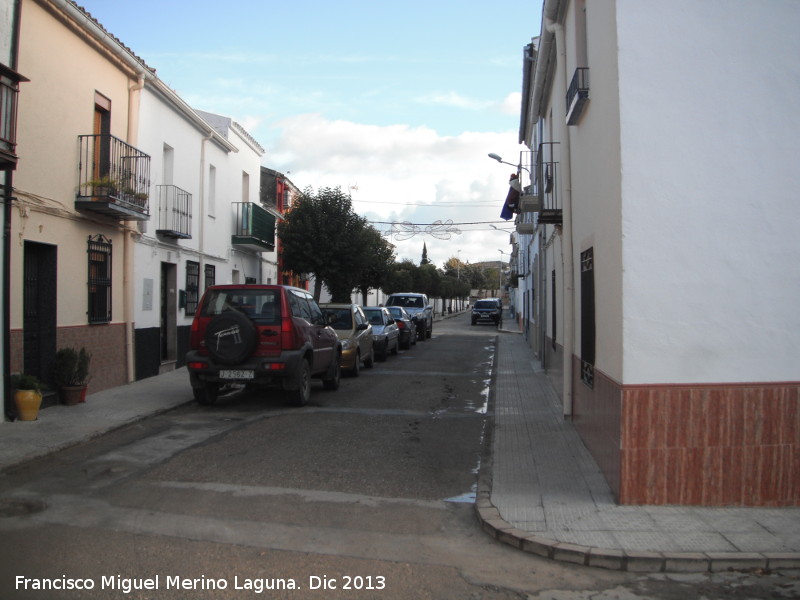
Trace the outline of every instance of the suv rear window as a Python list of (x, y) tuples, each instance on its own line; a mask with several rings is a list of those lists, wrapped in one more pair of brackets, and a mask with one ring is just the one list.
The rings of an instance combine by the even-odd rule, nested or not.
[(418, 308), (424, 308), (423, 298), (419, 296), (391, 296), (387, 301), (386, 305), (389, 306), (411, 307)]
[(257, 324), (270, 325), (280, 325), (281, 316), (280, 289), (260, 289), (256, 290), (250, 289), (221, 289), (219, 290), (209, 290), (207, 297), (203, 304), (201, 316), (208, 317), (213, 317), (227, 310), (237, 310), (245, 314)]
[(474, 308), (479, 309), (497, 309), (498, 307), (496, 302), (492, 300), (480, 300), (475, 302)]

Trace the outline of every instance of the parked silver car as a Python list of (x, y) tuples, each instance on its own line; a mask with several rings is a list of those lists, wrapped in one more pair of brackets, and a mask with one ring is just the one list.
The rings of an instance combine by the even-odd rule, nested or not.
[(399, 329), (385, 307), (364, 307), (363, 309), (366, 316), (373, 329), (374, 348), (376, 356), (380, 360), (385, 361), (389, 352), (396, 355), (399, 349)]

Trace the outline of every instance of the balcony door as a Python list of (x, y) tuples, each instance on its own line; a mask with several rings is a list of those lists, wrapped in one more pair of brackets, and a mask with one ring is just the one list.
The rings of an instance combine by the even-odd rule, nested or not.
[(24, 349), (23, 356), (24, 372), (49, 381), (52, 361), (56, 351), (57, 294), (56, 278), (57, 274), (57, 246), (26, 241), (24, 245), (23, 320), (23, 339)]
[(111, 100), (100, 94), (95, 91), (93, 134), (95, 135), (94, 160), (92, 178), (96, 180), (109, 176), (110, 168), (110, 142), (111, 112)]

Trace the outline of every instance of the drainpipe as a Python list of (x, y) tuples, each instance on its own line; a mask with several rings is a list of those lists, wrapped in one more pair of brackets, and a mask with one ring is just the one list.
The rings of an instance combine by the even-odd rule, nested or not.
[(144, 88), (145, 73), (141, 70), (137, 75), (137, 82), (129, 85), (128, 123), (127, 138), (128, 143), (133, 146), (137, 146), (139, 126), (140, 104), (140, 91)]
[[(0, 418), (0, 422), (11, 418), (11, 407), (13, 403), (11, 397), (11, 349), (10, 340), (11, 312), (10, 308), (11, 298), (11, 233), (13, 178), (13, 169), (5, 169), (1, 193), (3, 198), (2, 207), (2, 244), (3, 250), (2, 275), (2, 335), (2, 379), (3, 414)], [(18, 53), (21, 11), (21, 0), (16, 0), (11, 4), (7, 4), (11, 11), (12, 19), (11, 25), (12, 29), (6, 37), (6, 43), (10, 42), (8, 66), (15, 70), (18, 68)]]
[(2, 292), (2, 317), (4, 325), (2, 335), (2, 357), (3, 396), (4, 402), (3, 411), (4, 417), (0, 417), (0, 422), (11, 417), (11, 413), (10, 356), (10, 318), (11, 314), (10, 307), (11, 296), (10, 291), (10, 270), (12, 199), (13, 188), (12, 183), (12, 170), (8, 169), (4, 172), (5, 176), (2, 192), (3, 196), (3, 223), (2, 230), (3, 258), (2, 271), (3, 275)]
[[(129, 221), (125, 221), (122, 226), (123, 238), (123, 316), (125, 331), (126, 380), (129, 384), (135, 380), (135, 332), (134, 311), (133, 313), (135, 286), (134, 258), (135, 250), (133, 238), (136, 232), (135, 226)], [(133, 146), (137, 145), (138, 137), (140, 106), (140, 91), (144, 88), (145, 73), (139, 72), (136, 83), (129, 85), (127, 132), (127, 142)]]
[[(206, 164), (205, 151), (207, 143), (215, 137), (213, 131), (202, 139), (201, 144), (200, 166), (199, 171), (200, 175), (199, 186), (199, 192), (200, 200), (199, 204), (200, 212), (199, 234), (198, 243), (199, 265), (198, 282), (200, 282), (200, 278), (204, 272), (204, 227), (206, 211), (206, 197), (205, 174), (205, 168)], [(198, 297), (200, 294), (199, 283), (198, 284)]]
[[(561, 159), (563, 191), (562, 202), (562, 267), (564, 282), (563, 306), (564, 320), (564, 358), (563, 381), (563, 413), (566, 418), (573, 416), (573, 364), (574, 342), (574, 264), (571, 193), (571, 152), (569, 126), (563, 125), (564, 134)], [(546, 22), (546, 30), (555, 35), (557, 57), (556, 66), (564, 83), (564, 90), (568, 89), (568, 80), (563, 26), (547, 17)]]

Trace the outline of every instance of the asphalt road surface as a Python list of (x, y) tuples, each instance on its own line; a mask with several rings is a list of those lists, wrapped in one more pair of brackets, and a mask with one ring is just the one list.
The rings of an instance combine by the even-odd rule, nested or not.
[(289, 408), (279, 393), (243, 390), (230, 394), (211, 407), (188, 405), (9, 471), (0, 478), (0, 599), (238, 599), (242, 598), (509, 599), (514, 598), (571, 600), (793, 598), (800, 597), (799, 573), (650, 574), (637, 575), (551, 562), (494, 542), (479, 529), (472, 502), (486, 431), (491, 425), (492, 366), (499, 333), (493, 326), (470, 326), (467, 315), (435, 323), (434, 337), (352, 378), (343, 378), (339, 391), (325, 391), (317, 381), (308, 407)]

